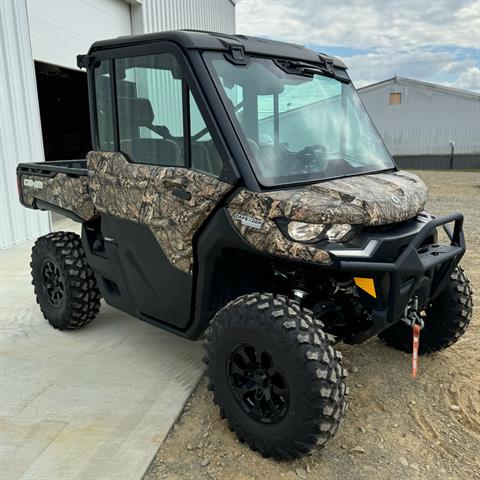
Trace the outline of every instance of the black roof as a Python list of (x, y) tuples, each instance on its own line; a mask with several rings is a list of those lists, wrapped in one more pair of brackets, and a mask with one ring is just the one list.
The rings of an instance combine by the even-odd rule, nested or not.
[(96, 51), (131, 45), (150, 43), (161, 41), (170, 41), (186, 49), (213, 50), (227, 51), (232, 46), (242, 46), (246, 53), (269, 56), (302, 60), (302, 61), (318, 63), (319, 59), (331, 59), (336, 67), (346, 68), (343, 62), (337, 58), (310, 50), (301, 45), (269, 40), (261, 38), (242, 35), (230, 35), (221, 33), (193, 30), (174, 30), (140, 35), (119, 37), (114, 39), (101, 40), (93, 43), (89, 51), (89, 55)]

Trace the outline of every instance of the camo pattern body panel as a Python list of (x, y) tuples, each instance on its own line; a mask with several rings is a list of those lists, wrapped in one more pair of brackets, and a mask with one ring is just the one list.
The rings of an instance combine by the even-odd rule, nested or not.
[[(186, 168), (174, 167), (166, 167), (129, 163), (121, 152), (90, 152), (87, 157), (91, 195), (95, 206), (99, 212), (138, 222), (149, 227), (171, 264), (189, 274), (193, 265), (193, 251), (192, 240), (194, 235), (221, 198), (231, 189), (232, 185), (220, 181), (214, 178)], [(171, 193), (174, 188), (184, 189), (191, 193), (191, 200), (182, 200)]]
[[(256, 227), (246, 224), (244, 217), (249, 216), (247, 223), (253, 215), (255, 219), (260, 219), (262, 212), (269, 211), (267, 207), (255, 198), (250, 197), (248, 200), (251, 206), (255, 207), (250, 213), (246, 213), (246, 208), (242, 206), (231, 204), (228, 210), (233, 223), (244, 239), (249, 244), (257, 250), (261, 252), (286, 258), (309, 262), (325, 264), (330, 264), (331, 260), (329, 254), (325, 251), (310, 245), (291, 241), (282, 234), (277, 225), (273, 220), (268, 218), (259, 222)], [(242, 193), (236, 198), (241, 199), (243, 197)]]
[[(240, 190), (230, 203), (228, 209), (233, 222), (245, 240), (256, 249), (263, 252), (296, 259), (319, 263), (330, 263), (330, 258), (327, 252), (309, 245), (291, 241), (285, 238), (273, 219), (282, 218), (309, 223), (324, 224), (381, 225), (401, 222), (414, 217), (422, 210), (427, 200), (427, 189), (424, 183), (415, 175), (405, 172), (395, 172), (353, 177), (324, 182), (295, 189), (258, 193)], [(246, 215), (251, 219), (259, 221), (257, 225), (251, 226), (241, 217)]]
[(71, 177), (63, 173), (58, 173), (53, 177), (25, 174), (21, 176), (22, 194), (22, 200), (28, 206), (33, 207), (36, 199), (45, 201), (51, 204), (72, 212), (79, 216), (82, 220), (87, 221), (96, 216), (96, 211), (88, 190), (88, 177), (84, 176)]

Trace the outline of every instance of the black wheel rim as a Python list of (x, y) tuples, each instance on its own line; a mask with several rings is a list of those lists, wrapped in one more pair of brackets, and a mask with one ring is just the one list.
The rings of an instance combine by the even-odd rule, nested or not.
[(42, 285), (46, 296), (50, 304), (54, 306), (59, 306), (63, 301), (65, 292), (64, 291), (64, 285), (60, 271), (56, 264), (52, 260), (47, 259), (43, 263), (41, 271)]
[(256, 347), (250, 344), (242, 344), (229, 355), (227, 364), (230, 386), (237, 401), (245, 412), (254, 419), (262, 423), (275, 423), (281, 420), (287, 412), (289, 399), (289, 391), (284, 374), (275, 366), (272, 355), (265, 349)]

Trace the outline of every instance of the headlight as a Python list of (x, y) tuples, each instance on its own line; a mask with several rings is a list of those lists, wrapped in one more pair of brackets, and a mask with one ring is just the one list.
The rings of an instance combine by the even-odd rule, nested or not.
[(326, 236), (329, 241), (334, 242), (339, 242), (343, 240), (348, 234), (352, 229), (351, 225), (347, 224), (333, 224), (326, 232)]
[(321, 236), (325, 229), (325, 225), (321, 224), (313, 224), (294, 221), (288, 222), (288, 233), (293, 240), (300, 242), (307, 242), (315, 240)]
[(288, 222), (287, 230), (289, 235), (292, 240), (300, 242), (313, 242), (321, 240), (327, 240), (330, 242), (341, 242), (348, 236), (352, 229), (352, 226), (348, 224), (335, 224), (331, 225), (319, 224), (314, 224), (295, 221)]

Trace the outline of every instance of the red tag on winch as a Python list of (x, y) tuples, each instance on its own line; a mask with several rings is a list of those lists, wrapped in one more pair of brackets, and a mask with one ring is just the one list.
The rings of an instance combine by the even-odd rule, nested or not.
[(416, 379), (418, 364), (418, 353), (420, 336), (420, 332), (421, 328), (419, 324), (415, 323), (413, 326), (413, 338), (412, 361), (412, 377)]

